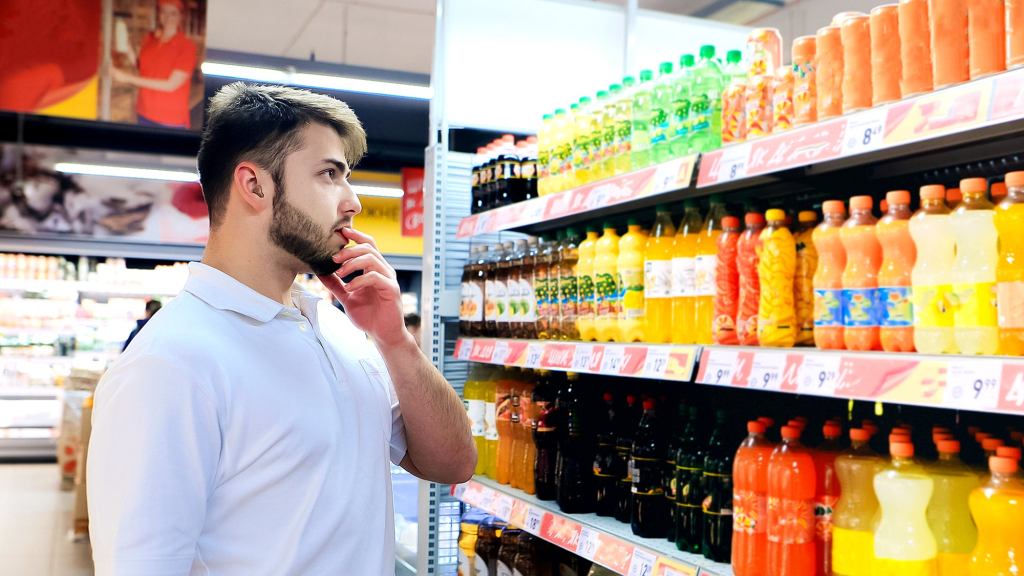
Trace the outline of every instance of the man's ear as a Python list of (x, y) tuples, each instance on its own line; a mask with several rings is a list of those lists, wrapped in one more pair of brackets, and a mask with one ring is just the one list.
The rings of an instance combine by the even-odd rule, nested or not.
[(251, 162), (243, 161), (236, 166), (233, 175), (233, 184), (232, 189), (242, 202), (246, 206), (255, 213), (261, 212), (270, 205), (273, 190), (271, 180), (267, 173)]

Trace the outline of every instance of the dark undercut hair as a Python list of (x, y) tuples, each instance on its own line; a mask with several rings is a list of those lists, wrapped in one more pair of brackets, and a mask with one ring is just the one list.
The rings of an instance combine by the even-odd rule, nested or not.
[(314, 122), (333, 128), (341, 137), (347, 161), (352, 167), (365, 155), (367, 147), (365, 131), (355, 114), (347, 104), (329, 96), (289, 87), (258, 85), (235, 82), (222, 88), (211, 98), (197, 161), (203, 193), (209, 209), (211, 226), (216, 226), (223, 220), (235, 167), (242, 161), (252, 162), (269, 172), (278, 191), (283, 191), (284, 158), (302, 146), (301, 130)]

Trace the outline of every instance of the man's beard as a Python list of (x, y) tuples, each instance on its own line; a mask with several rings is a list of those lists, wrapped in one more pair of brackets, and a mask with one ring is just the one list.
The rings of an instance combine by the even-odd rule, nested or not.
[(333, 230), (345, 225), (343, 221), (330, 231), (325, 230), (308, 216), (290, 204), (284, 197), (284, 188), (278, 185), (277, 194), (273, 207), (273, 214), (269, 234), (269, 238), (273, 243), (305, 264), (318, 276), (334, 274), (341, 266), (332, 259), (336, 251), (331, 248), (329, 242), (333, 235)]

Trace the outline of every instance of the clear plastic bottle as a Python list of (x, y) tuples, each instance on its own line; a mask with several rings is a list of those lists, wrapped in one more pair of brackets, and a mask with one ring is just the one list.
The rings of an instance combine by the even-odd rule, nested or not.
[(832, 573), (836, 576), (868, 576), (872, 574), (874, 553), (873, 524), (878, 508), (878, 503), (873, 486), (874, 475), (882, 468), (882, 460), (870, 447), (871, 434), (867, 429), (855, 428), (850, 430), (851, 447), (836, 457), (835, 467), (840, 486), (840, 496), (833, 513), (832, 522)]
[(914, 342), (916, 351), (927, 354), (957, 353), (957, 345), (953, 330), (952, 288), (952, 270), (955, 259), (955, 243), (950, 224), (950, 212), (945, 201), (946, 191), (942, 185), (925, 185), (920, 190), (920, 208), (911, 218), (909, 225), (910, 232), (915, 244), (917, 256), (911, 273), (914, 320)]
[(651, 146), (652, 91), (654, 76), (652, 70), (642, 70), (639, 75), (640, 81), (632, 93), (632, 115), (631, 160), (632, 169), (644, 168), (652, 163)]
[(692, 344), (696, 342), (696, 328), (694, 322), (696, 315), (696, 290), (695, 281), (696, 269), (697, 241), (703, 222), (699, 209), (694, 200), (683, 200), (684, 212), (675, 236), (672, 263), (671, 289), (672, 299), (672, 342), (679, 344)]
[(971, 554), (977, 542), (977, 529), (971, 517), (968, 502), (971, 492), (979, 486), (979, 479), (976, 473), (959, 459), (960, 443), (955, 440), (940, 440), (937, 444), (938, 460), (927, 468), (934, 483), (934, 491), (927, 510), (927, 518), (936, 541), (937, 549), (938, 576), (950, 576), (968, 573)]
[(714, 316), (714, 298), (716, 291), (715, 275), (717, 260), (718, 240), (722, 231), (721, 220), (727, 215), (725, 201), (716, 195), (710, 197), (709, 211), (697, 239), (695, 267), (695, 286), (696, 292), (694, 325), (697, 344), (712, 344), (712, 327)]
[(579, 310), (578, 277), (578, 269), (579, 251), (577, 243), (579, 240), (575, 229), (569, 226), (566, 230), (565, 238), (559, 248), (559, 291), (560, 309), (559, 320), (560, 324), (558, 335), (563, 340), (579, 340), (580, 336), (577, 323)]
[(635, 86), (635, 79), (631, 76), (624, 76), (622, 83), (622, 89), (615, 103), (614, 121), (616, 128), (614, 151), (613, 172), (616, 175), (629, 172), (633, 169), (632, 156), (633, 91)]
[(693, 69), (695, 62), (693, 54), (683, 54), (680, 59), (678, 70), (674, 77), (674, 81), (672, 97), (672, 109), (670, 135), (670, 153), (672, 157), (680, 157), (690, 153), (692, 149), (690, 130), (690, 110), (692, 98)]
[(662, 62), (659, 66), (659, 74), (652, 90), (651, 115), (650, 129), (651, 137), (650, 141), (652, 161), (657, 164), (671, 159), (671, 121), (673, 114), (673, 96), (675, 77), (673, 73), (674, 67), (672, 62)]
[(645, 249), (644, 273), (645, 299), (646, 341), (652, 343), (667, 343), (671, 341), (672, 329), (672, 311), (671, 282), (673, 247), (676, 230), (672, 222), (670, 208), (666, 205), (659, 205), (656, 209), (656, 217), (653, 230)]
[(998, 260), (998, 236), (994, 222), (994, 207), (986, 197), (987, 182), (983, 177), (961, 180), (960, 187), (964, 199), (950, 216), (950, 227), (956, 243), (956, 258), (952, 270), (953, 283), (952, 287), (956, 304), (954, 311), (954, 333), (959, 353), (971, 355), (995, 355), (999, 348), (998, 314), (996, 308), (996, 271)]
[(874, 574), (878, 576), (911, 576), (924, 575), (931, 576), (937, 573), (937, 545), (926, 516), (927, 507), (934, 490), (934, 482), (925, 470), (914, 461), (914, 445), (908, 442), (898, 441), (890, 443), (891, 464), (875, 475), (873, 485), (879, 502), (880, 518), (875, 529), (874, 544)]
[(700, 47), (700, 60), (694, 72), (692, 105), (690, 111), (690, 123), (692, 150), (699, 152), (707, 152), (721, 147), (721, 112), (723, 84), (722, 74), (715, 56), (715, 46), (705, 45)]

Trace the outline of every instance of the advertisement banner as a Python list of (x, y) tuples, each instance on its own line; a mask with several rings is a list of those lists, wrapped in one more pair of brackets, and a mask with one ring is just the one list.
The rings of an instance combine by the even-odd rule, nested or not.
[(402, 223), (401, 232), (402, 236), (413, 237), (422, 237), (424, 221), (424, 168), (403, 168), (401, 172), (401, 180), (403, 192), (401, 216)]

